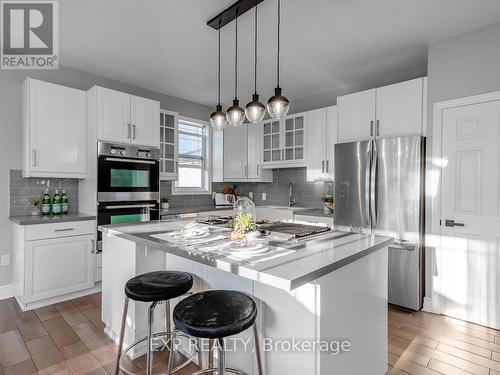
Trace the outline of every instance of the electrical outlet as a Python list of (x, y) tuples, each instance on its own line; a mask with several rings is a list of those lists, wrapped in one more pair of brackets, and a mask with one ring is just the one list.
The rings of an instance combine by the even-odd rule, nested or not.
[(263, 192), (262, 195), (262, 200), (265, 201), (267, 200), (267, 194)]
[(0, 258), (0, 266), (8, 266), (10, 263), (10, 255), (6, 254), (8, 255), (2, 255)]
[(248, 193), (249, 199), (253, 200), (254, 199), (253, 192), (250, 192)]

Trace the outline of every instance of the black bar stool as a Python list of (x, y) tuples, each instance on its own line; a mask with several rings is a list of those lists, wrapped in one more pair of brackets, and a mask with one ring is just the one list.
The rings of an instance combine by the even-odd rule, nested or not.
[[(238, 291), (220, 290), (212, 290), (194, 294), (179, 302), (174, 309), (173, 316), (175, 327), (172, 337), (176, 336), (178, 330), (185, 334), (198, 338), (217, 340), (219, 349), (218, 356), (218, 366), (200, 370), (191, 375), (198, 375), (217, 372), (217, 375), (223, 375), (227, 372), (242, 375), (247, 375), (243, 371), (232, 368), (226, 368), (225, 361), (224, 338), (235, 335), (253, 327), (253, 339), (257, 362), (258, 374), (262, 375), (262, 366), (259, 340), (257, 328), (255, 323), (257, 315), (257, 307), (255, 301), (247, 295)], [(172, 370), (174, 353), (169, 358), (167, 373)]]
[[(116, 370), (115, 374), (118, 375), (122, 371), (127, 374), (132, 374), (121, 366), (121, 362), (126, 353), (136, 346), (147, 340), (147, 352), (146, 367), (147, 375), (152, 375), (152, 369), (153, 358), (152, 349), (152, 342), (153, 338), (167, 336), (173, 340), (170, 321), (170, 304), (169, 300), (184, 295), (192, 288), (193, 282), (193, 278), (189, 273), (170, 271), (156, 271), (142, 274), (128, 280), (125, 286), (125, 299), (119, 341)], [(137, 341), (128, 347), (122, 352), (129, 299), (140, 302), (151, 303), (148, 310), (148, 332), (147, 337)], [(166, 331), (152, 334), (153, 313), (155, 308), (159, 302), (165, 302), (166, 314)], [(174, 370), (170, 369), (167, 374), (177, 371), (181, 368), (185, 367), (194, 357), (195, 353), (188, 360)], [(170, 353), (169, 357), (173, 358), (173, 343), (170, 347)]]

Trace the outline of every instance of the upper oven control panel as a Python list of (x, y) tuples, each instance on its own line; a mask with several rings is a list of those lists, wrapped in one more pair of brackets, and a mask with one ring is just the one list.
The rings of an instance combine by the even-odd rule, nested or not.
[(138, 146), (130, 145), (123, 145), (113, 144), (102, 142), (98, 142), (98, 156), (109, 156), (138, 159), (159, 160), (159, 149), (155, 148), (150, 148)]

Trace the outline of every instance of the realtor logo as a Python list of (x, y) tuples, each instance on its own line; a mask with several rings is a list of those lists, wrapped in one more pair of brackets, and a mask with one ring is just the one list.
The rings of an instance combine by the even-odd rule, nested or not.
[(58, 69), (58, 1), (1, 1), (0, 13), (1, 31), (1, 48), (0, 65), (1, 69)]

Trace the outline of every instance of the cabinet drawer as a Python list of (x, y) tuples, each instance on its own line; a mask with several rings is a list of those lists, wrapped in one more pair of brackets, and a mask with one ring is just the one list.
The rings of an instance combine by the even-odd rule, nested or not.
[(64, 222), (58, 223), (52, 223), (32, 225), (26, 226), (26, 240), (28, 241), (33, 240), (62, 237), (83, 235), (90, 234), (94, 235), (95, 229), (95, 220), (89, 220), (87, 221)]

